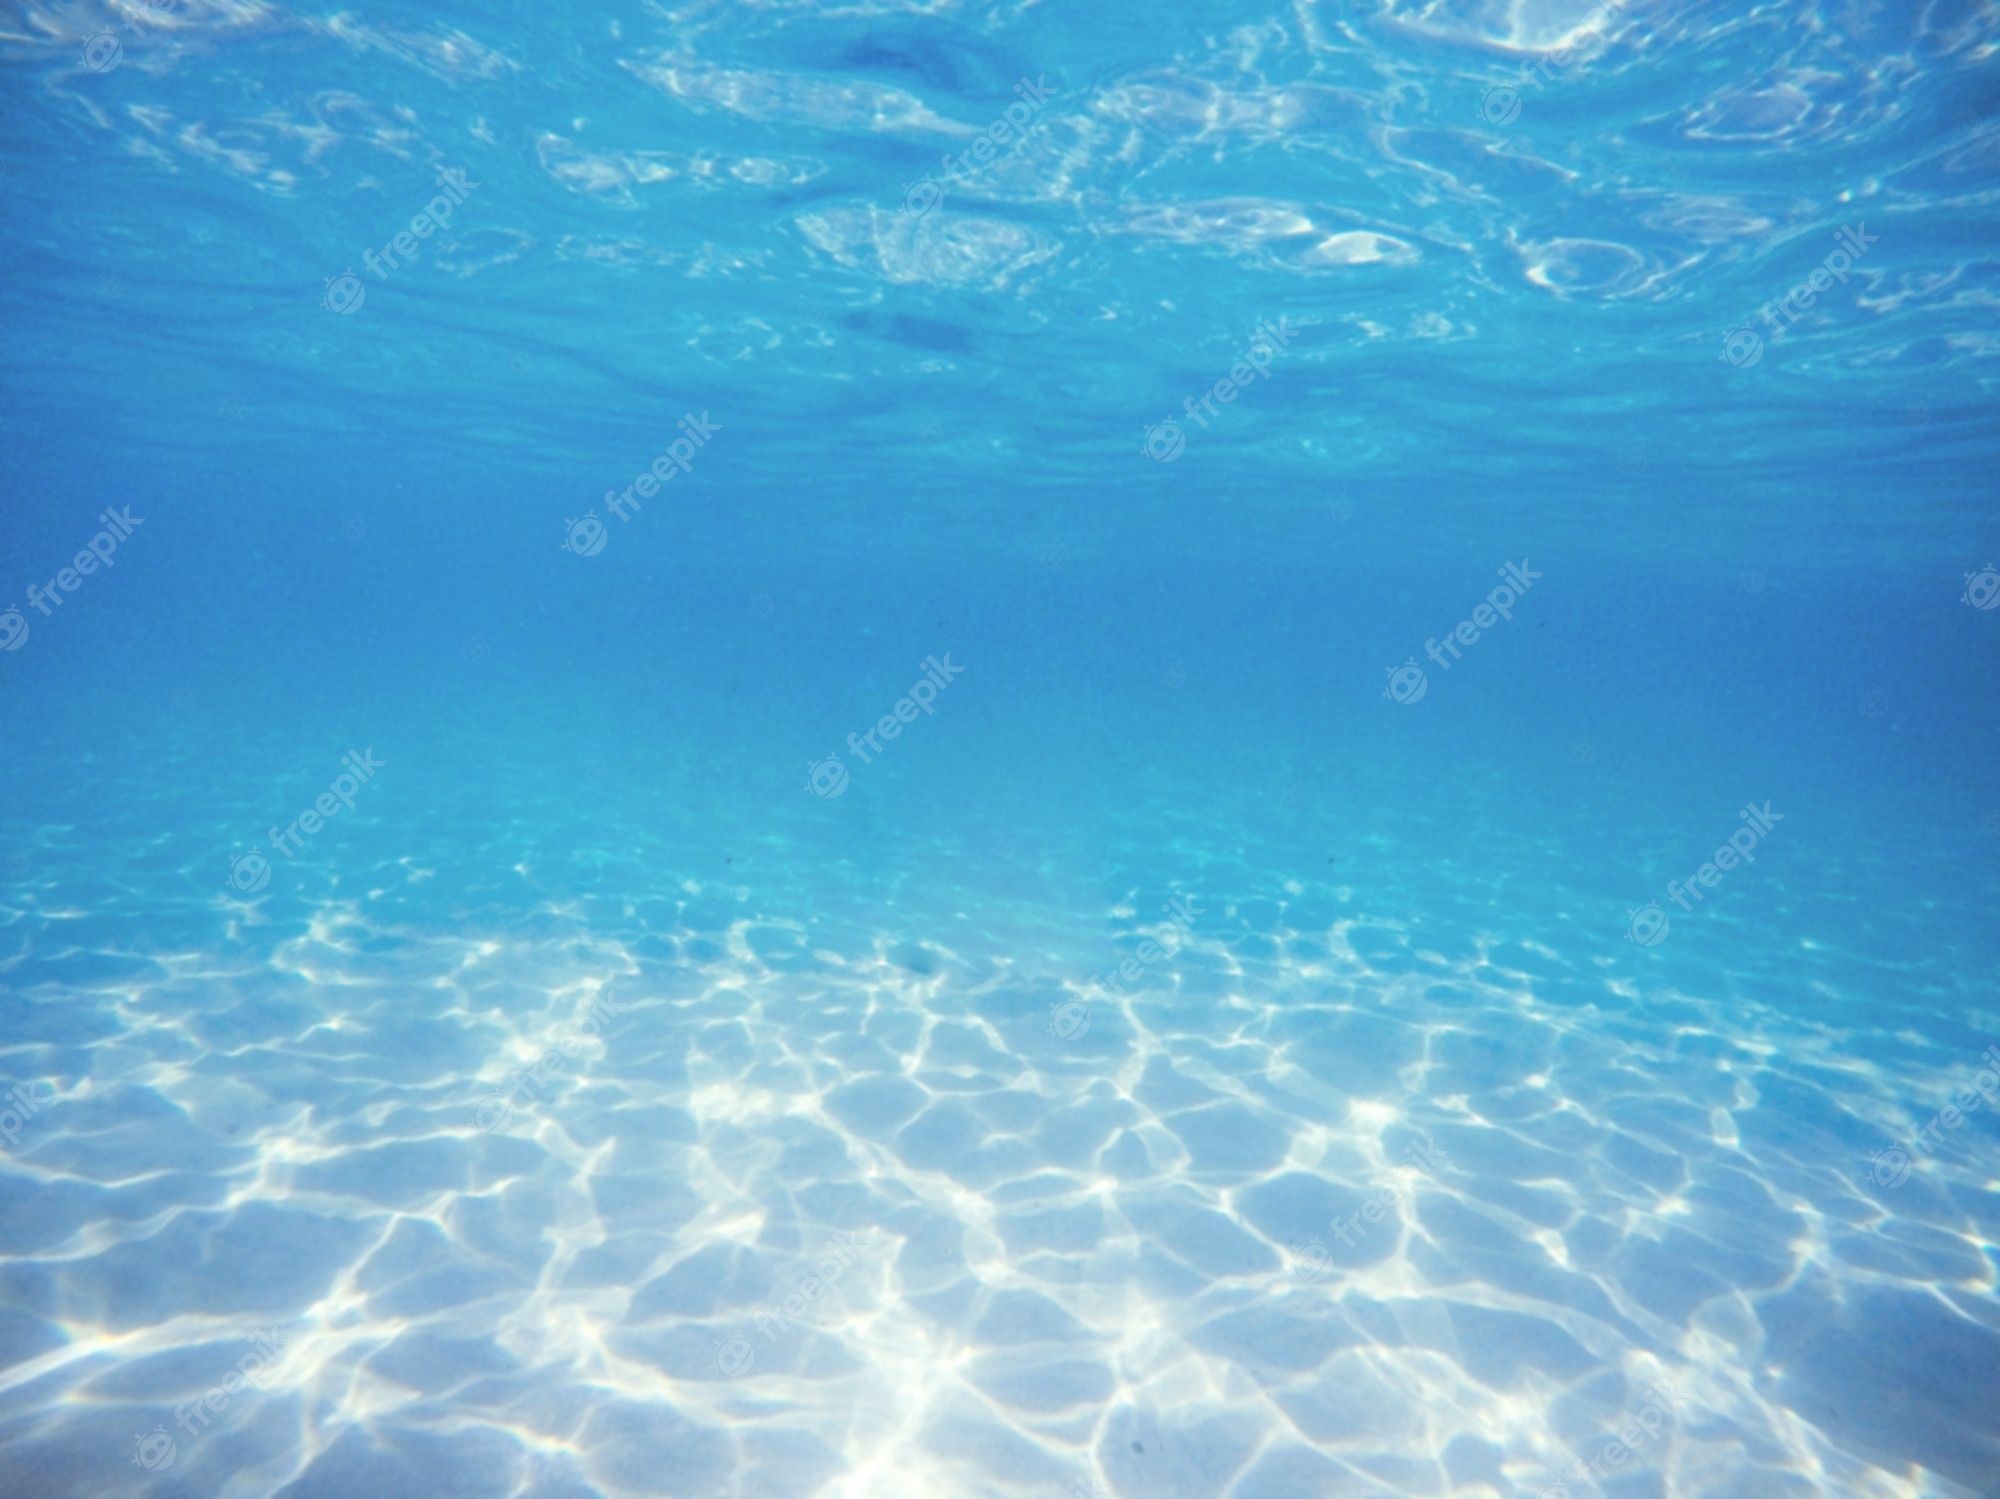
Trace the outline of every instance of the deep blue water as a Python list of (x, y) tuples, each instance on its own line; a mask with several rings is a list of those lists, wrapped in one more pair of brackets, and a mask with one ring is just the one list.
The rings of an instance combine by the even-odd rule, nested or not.
[(2000, 573), (1994, 409), (2000, 135), (1991, 4), (791, 4), (298, 9), (254, 0), (8, 4), (0, 33), (0, 1147), (0, 1495), (19, 1496), (1181, 1499), (2000, 1496)]

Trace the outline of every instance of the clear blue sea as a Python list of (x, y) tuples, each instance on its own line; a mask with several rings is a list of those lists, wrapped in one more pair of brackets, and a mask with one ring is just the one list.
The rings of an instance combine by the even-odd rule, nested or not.
[(2000, 10), (1992, 0), (1587, 6), (1576, 0), (989, 4), (896, 0), (298, 7), (287, 0), (11, 0), (0, 21), (0, 1497), (47, 1499), (1979, 1499), (2000, 1487)]

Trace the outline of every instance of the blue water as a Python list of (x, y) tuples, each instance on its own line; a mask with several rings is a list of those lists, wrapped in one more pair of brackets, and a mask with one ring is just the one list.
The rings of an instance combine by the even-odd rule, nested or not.
[(1174, 4), (731, 4), (301, 9), (263, 0), (27, 0), (0, 20), (0, 607), (0, 1495), (187, 1498), (1222, 1499), (2000, 1495), (2000, 578), (1997, 12), (1990, 5)]

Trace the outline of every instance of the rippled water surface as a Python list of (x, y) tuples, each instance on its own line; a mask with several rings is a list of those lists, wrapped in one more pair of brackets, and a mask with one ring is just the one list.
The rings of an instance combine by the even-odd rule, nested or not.
[(257, 0), (0, 4), (0, 1175), (0, 1495), (17, 1496), (897, 1499), (1666, 1499), (2000, 1495), (2000, 571), (1993, 401), (2000, 138), (1994, 5), (732, 3), (303, 9)]

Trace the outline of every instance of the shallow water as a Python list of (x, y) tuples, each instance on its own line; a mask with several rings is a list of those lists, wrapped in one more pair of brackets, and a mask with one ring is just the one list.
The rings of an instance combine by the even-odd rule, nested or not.
[[(1991, 11), (1767, 8), (697, 6), (508, 14), (192, 5), (15, 7), (4, 31), (6, 219), (0, 750), (0, 1491), (8, 1495), (981, 1496), (1974, 1496), (2000, 1493), (2000, 960), (1992, 381)], [(942, 166), (1021, 100), (1028, 117), (976, 170)], [(1846, 243), (1845, 281), (1762, 320)], [(393, 244), (440, 193), (450, 222)]]

